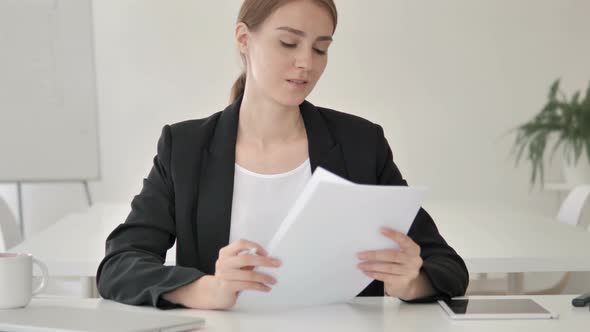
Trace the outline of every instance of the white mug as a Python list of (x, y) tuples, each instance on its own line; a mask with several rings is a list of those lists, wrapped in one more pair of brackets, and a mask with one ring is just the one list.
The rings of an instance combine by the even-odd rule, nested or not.
[[(32, 296), (36, 295), (44, 290), (47, 284), (49, 275), (46, 265), (31, 256), (31, 254), (13, 253), (0, 253), (0, 309), (8, 309), (25, 307), (31, 300)], [(34, 290), (32, 290), (33, 274), (33, 263), (37, 264), (40, 268), (42, 272), (42, 280), (39, 286)]]

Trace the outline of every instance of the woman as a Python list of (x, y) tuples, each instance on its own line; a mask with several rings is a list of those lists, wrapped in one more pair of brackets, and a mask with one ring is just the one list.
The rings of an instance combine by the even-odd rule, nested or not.
[[(281, 262), (267, 254), (264, 248), (315, 168), (319, 166), (357, 183), (391, 185), (408, 185), (393, 162), (391, 151), (380, 126), (358, 117), (315, 106), (305, 100), (321, 76), (327, 64), (327, 54), (337, 23), (337, 13), (333, 0), (244, 0), (235, 30), (235, 38), (246, 69), (232, 88), (231, 106), (204, 119), (187, 121), (164, 127), (153, 166), (140, 193), (132, 201), (132, 210), (125, 223), (116, 228), (107, 239), (106, 255), (97, 272), (98, 289), (103, 297), (130, 304), (169, 308), (180, 306), (203, 309), (226, 309), (234, 306), (240, 291), (245, 290), (269, 292), (276, 281), (271, 276), (252, 271), (255, 266), (279, 268)], [(358, 269), (375, 280), (358, 296), (393, 296), (410, 302), (429, 301), (464, 294), (468, 283), (468, 275), (464, 262), (442, 238), (430, 216), (421, 208), (407, 235), (388, 229), (382, 230), (383, 234), (400, 245), (399, 251), (385, 249), (360, 253)], [(177, 266), (163, 266), (165, 253), (177, 240)], [(259, 255), (237, 255), (250, 248), (256, 248)]]

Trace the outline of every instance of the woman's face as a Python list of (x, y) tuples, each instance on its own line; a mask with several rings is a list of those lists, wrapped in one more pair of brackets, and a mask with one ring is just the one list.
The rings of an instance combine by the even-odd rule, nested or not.
[(255, 90), (257, 94), (261, 94), (285, 106), (297, 106), (309, 95), (321, 76), (327, 64), (327, 50), (330, 45), (333, 32), (333, 22), (329, 11), (311, 1), (291, 1), (278, 9), (255, 31), (249, 31), (242, 23), (245, 37), (241, 38), (237, 33), (238, 42), (246, 40), (247, 47), (243, 48), (248, 66), (248, 85)]

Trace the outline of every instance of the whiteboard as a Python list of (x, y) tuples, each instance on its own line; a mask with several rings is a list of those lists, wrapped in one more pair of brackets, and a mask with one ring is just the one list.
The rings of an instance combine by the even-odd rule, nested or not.
[(98, 179), (100, 174), (99, 159), (96, 91), (91, 0), (0, 0), (0, 181), (41, 181)]

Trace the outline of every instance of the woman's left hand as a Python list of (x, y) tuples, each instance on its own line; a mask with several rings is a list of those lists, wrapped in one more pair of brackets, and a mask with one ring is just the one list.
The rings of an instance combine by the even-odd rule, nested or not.
[(395, 242), (399, 245), (400, 250), (396, 250), (390, 249), (365, 251), (358, 254), (358, 258), (362, 261), (358, 266), (366, 275), (374, 279), (384, 282), (386, 295), (397, 297), (404, 300), (411, 300), (420, 296), (424, 291), (424, 279), (426, 279), (420, 272), (423, 262), (420, 256), (420, 246), (414, 242), (411, 238), (404, 234), (389, 228), (385, 227), (381, 229), (381, 233)]

